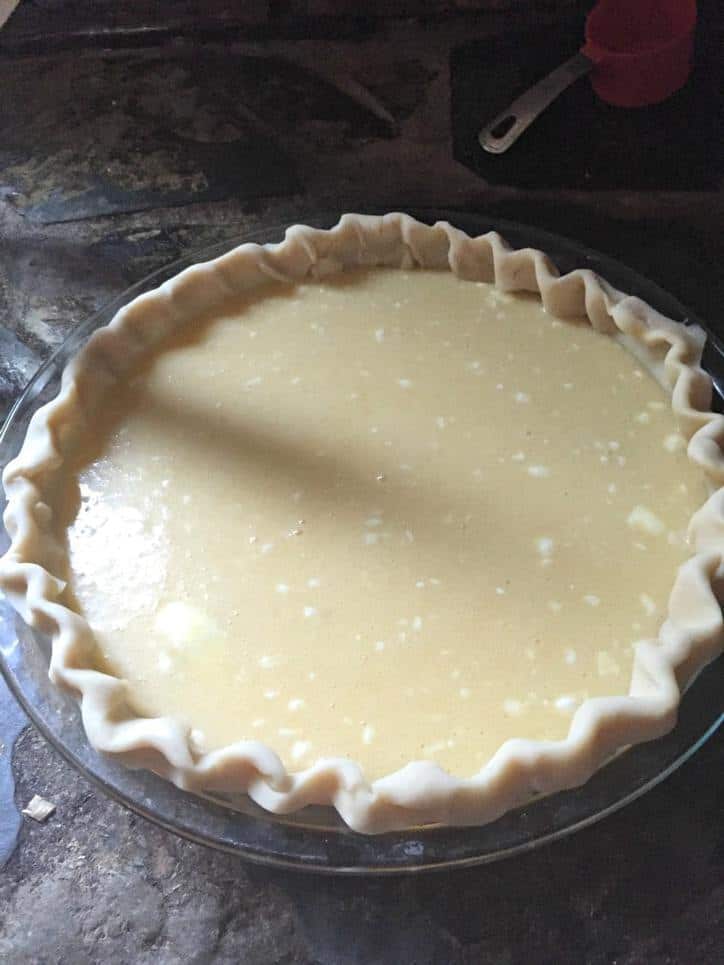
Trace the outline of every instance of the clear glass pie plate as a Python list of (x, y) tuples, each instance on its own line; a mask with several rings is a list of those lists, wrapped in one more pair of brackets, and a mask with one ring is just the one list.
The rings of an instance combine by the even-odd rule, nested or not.
[[(678, 726), (666, 737), (621, 753), (580, 788), (543, 798), (484, 827), (452, 828), (431, 827), (367, 837), (349, 830), (331, 809), (308, 808), (294, 816), (278, 817), (261, 810), (246, 798), (199, 797), (185, 793), (150, 772), (130, 770), (94, 752), (86, 740), (77, 703), (51, 685), (47, 675), (50, 642), (31, 629), (0, 598), (0, 661), (7, 683), (37, 728), (66, 760), (118, 802), (171, 831), (198, 842), (265, 864), (325, 873), (355, 874), (416, 872), (489, 862), (527, 851), (589, 825), (638, 798), (684, 763), (721, 725), (724, 687), (724, 661), (720, 658), (700, 673), (683, 699)], [(63, 367), (95, 329), (108, 323), (121, 306), (196, 262), (213, 258), (239, 243), (281, 241), (284, 226), (270, 225), (228, 242), (198, 252), (157, 271), (116, 298), (93, 317), (79, 325), (54, 356), (41, 368), (11, 411), (0, 435), (0, 461), (3, 465), (17, 453), (33, 412), (57, 393)], [(665, 314), (678, 320), (692, 319), (682, 306), (657, 286), (617, 262), (565, 239), (521, 225), (459, 212), (424, 209), (410, 212), (424, 221), (447, 220), (474, 235), (496, 228), (515, 247), (533, 246), (547, 251), (562, 272), (581, 266), (595, 270), (621, 290), (638, 295)], [(724, 349), (712, 334), (704, 360), (716, 383), (716, 407), (724, 410)], [(337, 214), (298, 219), (324, 228), (336, 223)], [(7, 548), (7, 535), (1, 531), (0, 552)]]

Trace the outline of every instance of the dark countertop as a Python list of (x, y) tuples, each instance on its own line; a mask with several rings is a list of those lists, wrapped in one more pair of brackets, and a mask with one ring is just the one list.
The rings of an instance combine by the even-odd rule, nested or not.
[[(47, 54), (0, 50), (0, 90), (15, 89), (17, 102), (0, 101), (6, 124), (0, 151), (0, 409), (7, 407), (31, 374), (72, 326), (132, 282), (189, 250), (242, 233), (262, 220), (289, 223), (305, 211), (427, 204), (477, 210), (543, 226), (611, 253), (653, 278), (722, 331), (724, 295), (721, 192), (639, 193), (533, 192), (487, 184), (452, 158), (448, 61), (451, 50), (489, 22), (449, 18), (433, 25), (395, 21), (356, 39), (335, 42), (306, 38), (219, 46), (217, 38), (203, 46), (207, 59), (264, 54), (264, 84), (288, 92), (248, 109), (195, 94), (181, 109), (178, 94), (202, 83), (183, 66), (190, 54), (184, 45), (115, 51), (57, 49)], [(344, 963), (719, 962), (724, 941), (724, 741), (718, 736), (658, 789), (598, 825), (527, 856), (479, 869), (394, 880), (338, 880), (260, 869), (171, 836), (120, 808), (82, 780), (28, 727), (14, 743), (9, 698), (1, 698), (0, 770), (11, 757), (19, 805), (40, 793), (58, 806), (44, 825), (24, 820), (0, 879), (0, 961), (11, 963), (161, 962)], [(242, 179), (208, 146), (243, 143), (252, 154)], [(324, 64), (325, 89), (287, 67)], [(14, 838), (13, 817), (0, 792), (0, 837)], [(255, 87), (241, 63), (235, 82), (241, 92)], [(83, 101), (94, 84), (93, 116), (73, 106)], [(172, 137), (159, 123), (176, 106)], [(178, 147), (192, 128), (193, 152)], [(259, 130), (264, 135), (262, 155), (255, 154)], [(143, 75), (143, 91), (127, 78)], [(284, 117), (287, 102), (298, 114)]]

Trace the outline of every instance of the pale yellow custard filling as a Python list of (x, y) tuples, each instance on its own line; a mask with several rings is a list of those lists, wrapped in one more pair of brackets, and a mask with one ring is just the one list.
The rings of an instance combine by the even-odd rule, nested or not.
[(577, 706), (588, 697), (628, 692), (634, 641), (657, 635), (678, 565), (688, 556), (685, 525), (706, 496), (703, 474), (689, 462), (664, 390), (619, 343), (581, 323), (562, 322), (546, 314), (537, 298), (504, 295), (490, 285), (461, 281), (449, 272), (374, 269), (293, 287), (268, 288), (167, 347), (121, 391), (114, 390), (65, 493), (71, 570), (69, 597), (95, 630), (106, 668), (127, 679), (135, 708), (146, 715), (179, 715), (190, 724), (199, 751), (250, 738), (271, 745), (291, 771), (303, 769), (321, 757), (350, 757), (373, 779), (415, 760), (431, 759), (458, 776), (471, 776), (510, 737), (562, 739)]

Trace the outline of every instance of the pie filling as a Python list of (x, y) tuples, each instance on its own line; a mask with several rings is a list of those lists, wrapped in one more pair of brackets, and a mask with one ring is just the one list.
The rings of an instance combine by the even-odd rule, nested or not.
[(131, 703), (141, 715), (176, 715), (188, 723), (199, 751), (253, 738), (273, 747), (290, 771), (300, 771), (323, 757), (350, 757), (372, 780), (419, 759), (433, 760), (456, 776), (469, 777), (509, 738), (562, 739), (578, 706), (588, 697), (628, 693), (635, 641), (657, 636), (677, 566), (689, 556), (684, 527), (707, 494), (704, 476), (688, 459), (664, 390), (622, 345), (581, 322), (560, 321), (545, 313), (538, 298), (502, 293), (491, 285), (464, 281), (447, 271), (353, 270), (327, 281), (269, 288), (177, 337), (110, 396), (64, 479), (58, 530), (67, 533), (71, 571), (65, 601), (88, 618), (99, 642), (103, 668), (128, 680)]

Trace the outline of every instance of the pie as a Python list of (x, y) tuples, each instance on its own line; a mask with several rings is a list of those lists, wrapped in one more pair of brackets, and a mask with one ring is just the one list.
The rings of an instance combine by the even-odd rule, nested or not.
[(309, 804), (333, 805), (353, 830), (376, 832), (425, 823), (480, 824), (536, 796), (580, 784), (616, 752), (674, 727), (681, 691), (722, 648), (720, 589), (724, 548), (724, 417), (711, 413), (711, 380), (699, 365), (705, 334), (667, 319), (585, 270), (561, 277), (543, 253), (512, 249), (494, 232), (474, 239), (444, 223), (429, 226), (393, 213), (382, 218), (347, 215), (330, 231), (294, 226), (279, 245), (244, 245), (136, 299), (93, 336), (65, 372), (59, 396), (35, 414), (21, 452), (4, 473), (11, 548), (0, 563), (0, 586), (27, 623), (52, 636), (51, 678), (81, 700), (85, 727), (92, 746), (134, 767), (148, 767), (190, 791), (245, 792), (270, 812), (291, 812)]

